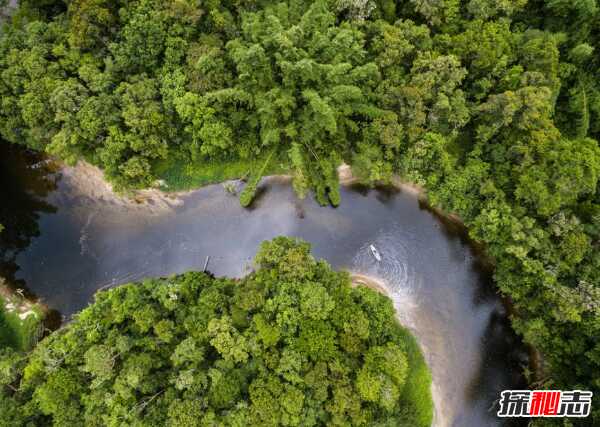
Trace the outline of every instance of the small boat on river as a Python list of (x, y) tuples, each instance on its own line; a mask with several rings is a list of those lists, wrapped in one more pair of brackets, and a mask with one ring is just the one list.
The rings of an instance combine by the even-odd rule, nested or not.
[(370, 247), (371, 252), (375, 259), (379, 262), (382, 260), (381, 256), (379, 252), (375, 247), (375, 246), (371, 244)]

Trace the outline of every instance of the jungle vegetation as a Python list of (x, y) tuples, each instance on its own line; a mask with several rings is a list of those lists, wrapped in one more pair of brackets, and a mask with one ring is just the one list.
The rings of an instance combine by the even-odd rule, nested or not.
[(44, 321), (45, 313), (42, 306), (27, 301), (24, 296), (14, 293), (7, 292), (9, 290), (0, 278), (0, 353), (4, 348), (9, 348), (18, 352), (26, 352), (32, 349), (42, 334), (44, 327)]
[[(394, 173), (424, 187), (432, 204), (463, 219), (473, 239), (484, 243), (496, 266), (495, 279), (500, 291), (511, 298), (517, 311), (512, 324), (525, 341), (542, 352), (545, 368), (535, 387), (554, 389), (590, 389), (600, 394), (600, 193), (597, 185), (600, 172), (600, 88), (598, 80), (600, 59), (600, 12), (597, 0), (318, 0), (314, 1), (236, 0), (134, 0), (24, 0), (0, 38), (0, 133), (6, 139), (73, 161), (82, 157), (100, 166), (118, 188), (145, 187), (160, 178), (176, 177), (178, 188), (193, 182), (212, 182), (214, 171), (227, 170), (225, 178), (253, 174), (243, 200), (247, 202), (262, 173), (284, 169), (294, 176), (294, 187), (300, 198), (313, 191), (320, 203), (340, 204), (336, 167), (345, 161), (365, 183), (387, 182)], [(600, 423), (597, 398), (593, 422)]]
[(241, 280), (214, 278), (201, 272), (125, 285), (97, 294), (95, 302), (78, 314), (75, 320), (45, 339), (27, 356), (6, 352), (0, 360), (0, 425), (111, 426), (248, 426), (377, 425), (427, 427), (432, 422), (431, 378), (414, 338), (399, 325), (390, 299), (366, 287), (352, 287), (348, 273), (334, 272), (327, 263), (313, 259), (307, 242), (282, 237), (263, 243), (255, 259), (257, 270)]

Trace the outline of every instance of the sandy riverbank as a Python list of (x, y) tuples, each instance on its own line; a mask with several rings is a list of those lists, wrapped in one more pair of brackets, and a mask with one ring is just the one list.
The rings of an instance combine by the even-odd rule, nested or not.
[[(454, 415), (453, 409), (447, 406), (444, 401), (441, 387), (436, 383), (435, 378), (432, 378), (431, 390), (434, 407), (434, 418), (431, 426), (440, 427), (450, 427), (448, 420), (453, 419)], [(365, 286), (382, 294), (394, 301), (392, 297), (392, 293), (387, 284), (383, 281), (377, 278), (358, 273), (350, 272), (351, 285), (354, 287), (361, 286)], [(395, 303), (396, 317), (401, 325), (407, 328), (407, 326), (402, 323), (398, 314), (399, 307)], [(426, 359), (428, 355), (426, 350), (420, 341), (419, 346)], [(431, 370), (430, 362), (427, 362), (428, 368)], [(418, 336), (412, 331), (416, 339)], [(440, 414), (445, 414), (445, 417), (441, 417)]]
[(175, 193), (168, 193), (156, 188), (140, 190), (134, 190), (121, 194), (115, 192), (112, 186), (106, 179), (102, 170), (84, 161), (79, 161), (75, 166), (63, 165), (60, 170), (61, 180), (74, 196), (81, 196), (109, 203), (117, 208), (124, 208), (145, 211), (154, 214), (158, 214), (172, 211), (177, 206), (184, 204), (181, 196), (189, 192)]
[(375, 278), (371, 277), (362, 274), (354, 273), (350, 273), (351, 283), (353, 287), (360, 286), (365, 286), (378, 292), (388, 297), (390, 296), (390, 294), (385, 283)]
[[(425, 193), (425, 189), (415, 184), (406, 182), (400, 179), (400, 177), (394, 176), (392, 180), (391, 184), (395, 187), (403, 191), (414, 195), (423, 200), (426, 200)], [(356, 178), (352, 172), (351, 166), (344, 163), (338, 167), (338, 177), (341, 185), (350, 185), (355, 184), (359, 182), (358, 178)]]
[[(157, 214), (171, 211), (175, 207), (183, 204), (183, 197), (198, 190), (194, 189), (176, 192), (168, 192), (161, 189), (159, 187), (141, 190), (134, 190), (123, 193), (116, 193), (110, 183), (105, 179), (104, 172), (99, 168), (84, 161), (79, 161), (75, 166), (61, 165), (60, 172), (65, 183), (79, 195), (108, 202), (117, 207), (124, 207), (144, 210)], [(398, 176), (392, 180), (392, 185), (400, 190), (414, 195), (422, 201), (426, 201), (425, 190), (417, 185), (402, 181)], [(353, 174), (350, 165), (342, 164), (338, 169), (339, 180), (341, 185), (351, 185), (360, 182)], [(292, 176), (284, 175), (269, 176), (270, 179), (282, 179), (289, 180)]]

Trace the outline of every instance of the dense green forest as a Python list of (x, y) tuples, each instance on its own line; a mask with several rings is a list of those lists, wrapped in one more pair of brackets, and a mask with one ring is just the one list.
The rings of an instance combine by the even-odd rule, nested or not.
[[(10, 141), (43, 150), (70, 161), (82, 158), (100, 166), (118, 188), (145, 187), (180, 170), (210, 182), (210, 171), (228, 167), (233, 175), (244, 174), (245, 164), (253, 174), (243, 200), (248, 203), (261, 173), (282, 167), (294, 176), (294, 188), (300, 197), (313, 190), (320, 203), (340, 204), (336, 167), (345, 161), (365, 183), (386, 182), (395, 174), (424, 187), (431, 203), (462, 218), (474, 239), (485, 244), (496, 265), (495, 279), (500, 291), (512, 298), (516, 311), (513, 327), (543, 354), (546, 369), (536, 388), (591, 389), (600, 394), (600, 193), (597, 185), (600, 172), (600, 88), (598, 80), (600, 59), (600, 10), (596, 0), (346, 0), (281, 2), (266, 0), (192, 1), (24, 0), (0, 38), (0, 134)], [(598, 398), (593, 422), (600, 423)]]
[(311, 257), (308, 243), (282, 237), (263, 244), (256, 257), (257, 271), (239, 281), (213, 278), (201, 272), (121, 286), (98, 294), (95, 302), (80, 313), (74, 321), (39, 344), (27, 357), (7, 353), (0, 363), (0, 426), (38, 425), (75, 426), (126, 425), (147, 426), (372, 425), (428, 427), (433, 419), (429, 372), (413, 337), (399, 325), (390, 299), (366, 287), (351, 287), (348, 274), (335, 272), (324, 262)]
[(35, 345), (42, 334), (44, 327), (44, 321), (45, 313), (43, 308), (35, 303), (31, 303), (22, 296), (18, 294), (11, 295), (7, 293), (8, 289), (0, 277), (0, 352), (5, 348), (10, 348), (14, 350), (23, 352), (31, 350)]

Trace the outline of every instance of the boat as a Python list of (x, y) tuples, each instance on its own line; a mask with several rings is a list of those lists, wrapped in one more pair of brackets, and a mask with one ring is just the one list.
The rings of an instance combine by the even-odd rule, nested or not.
[(371, 244), (370, 247), (371, 252), (374, 257), (378, 262), (382, 260), (381, 256), (379, 252), (375, 247), (375, 246)]

